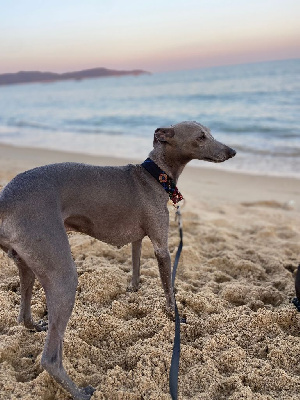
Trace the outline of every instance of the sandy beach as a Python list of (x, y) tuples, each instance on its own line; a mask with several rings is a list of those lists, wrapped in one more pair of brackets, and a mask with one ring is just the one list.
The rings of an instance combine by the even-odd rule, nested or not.
[[(294, 275), (300, 260), (300, 179), (231, 173), (207, 168), (187, 167), (179, 179), (178, 186), (186, 200), (182, 209), (184, 236), (184, 246), (176, 280), (178, 306), (181, 315), (186, 317), (187, 323), (182, 325), (182, 348), (179, 381), (179, 399), (208, 400), (296, 400), (300, 398), (300, 315), (289, 301), (294, 297)], [(75, 306), (65, 335), (64, 348), (64, 365), (78, 386), (93, 385), (96, 389), (92, 399), (125, 400), (169, 400), (168, 377), (174, 334), (174, 324), (165, 314), (165, 300), (151, 243), (148, 238), (144, 238), (141, 262), (141, 287), (137, 293), (126, 292), (131, 273), (131, 245), (118, 249), (79, 233), (69, 233), (69, 240), (79, 276), (79, 282)], [(20, 301), (18, 269), (4, 253), (0, 251), (0, 399), (67, 400), (71, 397), (39, 366), (46, 333), (29, 331), (16, 323)], [(144, 160), (127, 160), (0, 145), (0, 186), (4, 185), (18, 173), (36, 166), (56, 162), (73, 161), (102, 165), (123, 165), (130, 162), (138, 163)], [(38, 281), (34, 288), (32, 303), (33, 316), (37, 320), (47, 318), (45, 295)], [(173, 261), (179, 240), (174, 208), (170, 205), (170, 250)]]

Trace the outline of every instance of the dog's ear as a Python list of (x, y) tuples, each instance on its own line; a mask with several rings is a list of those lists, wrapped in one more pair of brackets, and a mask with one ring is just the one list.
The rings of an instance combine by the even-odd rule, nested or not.
[(170, 128), (158, 128), (155, 130), (154, 137), (154, 143), (161, 142), (165, 142), (169, 143), (171, 138), (175, 135), (175, 131), (173, 127), (168, 127)]

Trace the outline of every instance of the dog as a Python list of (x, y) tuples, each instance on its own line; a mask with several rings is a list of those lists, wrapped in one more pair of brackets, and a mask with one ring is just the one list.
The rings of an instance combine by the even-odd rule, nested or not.
[(18, 321), (30, 329), (46, 330), (46, 326), (33, 322), (30, 307), (33, 286), (36, 276), (45, 290), (48, 312), (48, 331), (41, 361), (43, 368), (65, 389), (77, 400), (89, 400), (94, 390), (90, 385), (84, 388), (78, 388), (65, 371), (62, 362), (63, 340), (65, 330), (73, 308), (78, 280), (75, 264), (72, 257), (66, 231), (70, 230), (79, 231), (112, 245), (119, 246), (132, 243), (132, 260), (133, 270), (131, 284), (131, 290), (138, 290), (140, 275), (140, 259), (142, 240), (147, 235), (152, 242), (166, 299), (167, 310), (174, 310), (174, 297), (171, 281), (171, 261), (168, 246), (169, 215), (167, 205), (170, 197), (176, 204), (182, 197), (176, 186), (178, 178), (187, 163), (193, 159), (219, 163), (235, 156), (236, 152), (229, 147), (215, 140), (208, 129), (197, 122), (186, 121), (164, 128), (155, 129), (153, 148), (144, 164), (115, 167), (105, 167), (76, 163), (61, 163), (38, 167), (20, 174), (7, 184), (0, 194), (0, 247), (13, 259), (19, 270), (21, 298), (21, 303)]

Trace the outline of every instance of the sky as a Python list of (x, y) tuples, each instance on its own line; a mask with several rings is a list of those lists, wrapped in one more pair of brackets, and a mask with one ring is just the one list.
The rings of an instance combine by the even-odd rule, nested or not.
[(153, 72), (201, 68), (211, 66), (296, 58), (300, 58), (300, 0), (294, 0), (145, 0), (27, 0), (0, 0), (0, 73), (33, 70), (63, 72), (99, 67), (115, 69), (142, 69)]

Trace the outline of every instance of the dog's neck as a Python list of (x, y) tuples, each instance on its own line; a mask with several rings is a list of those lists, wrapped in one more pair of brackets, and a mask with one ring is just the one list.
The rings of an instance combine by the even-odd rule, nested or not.
[(175, 155), (174, 155), (165, 148), (161, 146), (157, 146), (149, 153), (149, 158), (153, 161), (166, 173), (171, 177), (176, 185), (178, 180), (178, 179), (183, 170), (186, 165), (190, 160), (186, 160), (184, 161)]

